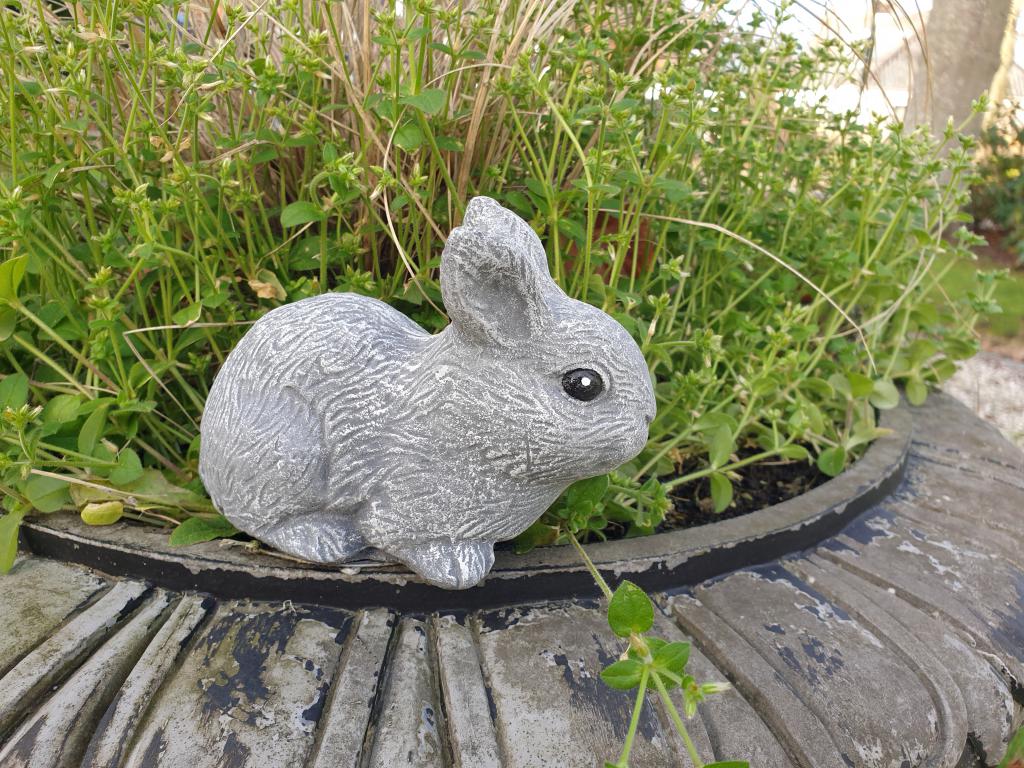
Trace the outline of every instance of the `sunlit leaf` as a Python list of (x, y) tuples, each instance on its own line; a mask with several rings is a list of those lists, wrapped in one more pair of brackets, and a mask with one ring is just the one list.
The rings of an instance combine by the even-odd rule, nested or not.
[(126, 485), (142, 477), (143, 469), (140, 458), (133, 448), (124, 448), (119, 452), (117, 460), (117, 467), (110, 472), (109, 479), (112, 484), (120, 486)]
[(713, 473), (709, 478), (711, 495), (714, 506), (714, 510), (716, 514), (724, 511), (732, 501), (733, 497), (733, 486), (730, 480), (722, 473)]
[(872, 405), (880, 409), (891, 409), (896, 407), (899, 403), (899, 392), (895, 385), (891, 380), (885, 379), (880, 379), (874, 382), (873, 389), (869, 399)]
[(320, 207), (311, 202), (305, 201), (297, 201), (286, 206), (281, 213), (281, 225), (284, 227), (293, 227), (312, 222), (321, 220), (326, 216)]
[(25, 272), (27, 264), (27, 256), (19, 256), (0, 263), (0, 300), (17, 300), (17, 292)]
[(51, 513), (70, 505), (70, 498), (67, 481), (47, 476), (32, 474), (24, 484), (23, 493), (35, 510), (44, 513)]
[(219, 515), (215, 517), (192, 517), (187, 519), (175, 528), (170, 537), (169, 542), (171, 546), (184, 546), (216, 539), (229, 537), (238, 533), (237, 529), (223, 517)]
[(10, 512), (0, 518), (0, 573), (7, 573), (12, 567), (16, 559), (18, 546), (18, 536), (21, 522), (23, 518), (23, 512)]
[(728, 462), (734, 447), (734, 442), (733, 433), (727, 424), (722, 424), (715, 428), (711, 434), (709, 446), (709, 460), (713, 468), (719, 468)]
[(600, 674), (603, 681), (610, 687), (620, 690), (628, 690), (639, 685), (642, 678), (643, 666), (641, 662), (631, 659), (624, 659), (616, 662), (603, 669)]
[(88, 525), (100, 526), (113, 524), (121, 518), (124, 512), (124, 504), (120, 501), (106, 501), (108, 502), (88, 503), (80, 511), (80, 518)]
[(846, 450), (841, 446), (826, 448), (818, 457), (817, 462), (818, 468), (824, 473), (832, 477), (836, 476), (842, 472), (846, 462)]
[(621, 637), (627, 637), (632, 633), (643, 633), (650, 629), (653, 623), (654, 613), (653, 604), (644, 591), (628, 580), (623, 580), (615, 591), (608, 607), (608, 621), (614, 633)]
[(447, 91), (437, 88), (423, 89), (419, 94), (404, 96), (399, 99), (400, 103), (412, 106), (420, 110), (428, 115), (432, 115), (440, 111), (445, 105), (447, 98)]

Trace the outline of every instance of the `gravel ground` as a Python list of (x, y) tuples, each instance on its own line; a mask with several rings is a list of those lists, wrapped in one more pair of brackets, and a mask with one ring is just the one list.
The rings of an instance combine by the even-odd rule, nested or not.
[(995, 353), (982, 352), (961, 365), (960, 370), (944, 386), (944, 390), (976, 411), (978, 415), (994, 424), (1012, 441), (1024, 449), (1024, 364)]

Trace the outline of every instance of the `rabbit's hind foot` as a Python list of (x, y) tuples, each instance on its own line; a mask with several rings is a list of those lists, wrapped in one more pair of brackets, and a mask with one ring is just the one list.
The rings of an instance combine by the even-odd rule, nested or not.
[(317, 511), (287, 518), (259, 535), (261, 540), (287, 554), (316, 563), (337, 563), (350, 560), (369, 546), (355, 525), (354, 518), (324, 511)]
[(483, 579), (493, 565), (494, 555), (492, 542), (475, 541), (467, 542), (434, 541), (400, 548), (388, 549), (390, 554), (423, 576), (429, 583), (449, 589), (464, 589), (474, 586)]

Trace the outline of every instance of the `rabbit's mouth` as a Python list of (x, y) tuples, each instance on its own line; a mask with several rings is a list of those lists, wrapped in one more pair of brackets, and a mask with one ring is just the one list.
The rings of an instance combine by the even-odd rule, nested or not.
[(606, 451), (600, 451), (605, 455), (593, 463), (591, 469), (596, 473), (613, 471), (632, 459), (642, 451), (648, 440), (647, 420), (645, 415), (635, 428), (623, 434), (617, 439), (608, 442)]

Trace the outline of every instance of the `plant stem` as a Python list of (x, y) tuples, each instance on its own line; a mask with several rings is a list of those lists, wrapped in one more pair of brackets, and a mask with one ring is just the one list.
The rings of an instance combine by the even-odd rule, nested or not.
[(649, 668), (645, 665), (642, 671), (629, 727), (625, 740), (622, 752), (619, 759), (619, 766), (626, 768), (628, 765), (628, 761), (637, 729), (642, 708), (647, 688), (649, 676)]
[(574, 535), (570, 533), (569, 538), (575, 547), (578, 553), (597, 584), (600, 588), (606, 599), (611, 600), (613, 593), (607, 583)]
[(653, 678), (661, 699), (665, 705), (676, 728), (683, 740), (695, 768), (704, 768), (704, 764), (701, 759), (689, 735), (685, 725), (670, 697), (664, 685), (657, 674)]

